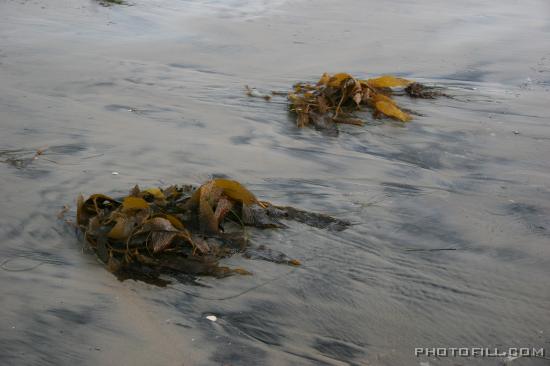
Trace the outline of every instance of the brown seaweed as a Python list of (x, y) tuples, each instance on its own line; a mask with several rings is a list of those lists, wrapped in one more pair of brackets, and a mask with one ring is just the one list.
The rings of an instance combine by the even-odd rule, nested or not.
[[(238, 274), (243, 275), (252, 274), (244, 269), (220, 266), (219, 261), (236, 253), (241, 253), (250, 248), (246, 226), (264, 229), (285, 228), (284, 220), (293, 220), (313, 227), (331, 230), (344, 230), (350, 223), (322, 214), (313, 213), (286, 206), (277, 206), (265, 201), (258, 200), (255, 195), (238, 182), (227, 179), (213, 179), (196, 188), (191, 186), (174, 186), (142, 190), (137, 186), (133, 188), (128, 196), (118, 199), (101, 194), (94, 194), (85, 199), (80, 195), (77, 206), (77, 224), (89, 246), (108, 270), (116, 274), (120, 279), (133, 278), (164, 286), (166, 280), (159, 277), (163, 274), (171, 275), (180, 274), (222, 277)], [(289, 265), (299, 265), (301, 261), (281, 255), (251, 256)]]
[(412, 119), (411, 115), (399, 108), (392, 95), (407, 95), (413, 98), (425, 98), (430, 99), (443, 94), (435, 89), (413, 81), (388, 75), (366, 80), (358, 79), (346, 73), (339, 73), (332, 75), (324, 73), (316, 84), (304, 83), (295, 84), (292, 91), (288, 93), (289, 109), (296, 114), (296, 123), (298, 127), (312, 126), (321, 130), (337, 133), (337, 124), (362, 125), (366, 122), (353, 114), (365, 107), (372, 110), (375, 118), (388, 117), (405, 123)]

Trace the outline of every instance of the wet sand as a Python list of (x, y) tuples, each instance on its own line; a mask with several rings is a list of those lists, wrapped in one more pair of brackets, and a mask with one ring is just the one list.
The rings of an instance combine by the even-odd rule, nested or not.
[[(0, 183), (2, 190), (0, 225), (0, 364), (5, 365), (325, 365), (418, 365), (429, 360), (430, 365), (499, 365), (503, 359), (415, 358), (414, 347), (544, 347), (550, 353), (550, 161), (550, 36), (549, 5), (544, 1), (338, 1), (135, 1), (132, 6), (103, 7), (90, 0), (14, 1), (0, 1)], [(238, 179), (264, 199), (336, 216), (356, 223), (346, 231), (335, 233), (291, 223), (286, 231), (252, 232), (252, 239), (303, 261), (299, 269), (235, 256), (225, 263), (254, 271), (254, 276), (198, 279), (196, 284), (177, 283), (164, 289), (133, 281), (119, 282), (83, 249), (73, 230), (55, 216), (65, 204), (73, 208), (65, 217), (74, 217), (74, 198), (80, 193), (123, 193), (138, 182), (142, 186), (201, 182), (216, 174)], [(309, 129), (296, 129), (282, 97), (269, 102), (244, 96), (244, 84), (268, 90), (287, 90), (295, 81), (314, 81), (324, 72), (346, 71), (361, 77), (389, 73), (444, 86), (453, 97), (418, 101), (403, 99), (398, 103), (419, 113), (409, 125), (371, 119), (366, 127), (345, 126), (337, 138)], [(514, 360), (514, 365), (544, 365), (544, 359)], [(32, 159), (37, 149), (47, 146), (44, 154)], [(211, 313), (219, 317), (215, 323), (205, 319)]]

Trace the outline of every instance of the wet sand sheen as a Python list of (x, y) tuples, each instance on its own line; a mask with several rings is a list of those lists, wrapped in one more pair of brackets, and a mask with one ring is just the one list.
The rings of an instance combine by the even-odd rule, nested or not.
[[(3, 192), (0, 221), (2, 306), (0, 312), (0, 363), (10, 365), (122, 364), (199, 365), (224, 364), (310, 365), (329, 364), (409, 365), (425, 360), (414, 358), (414, 347), (447, 346), (548, 346), (550, 257), (549, 125), (550, 53), (548, 6), (544, 1), (466, 2), (327, 2), (197, 1), (136, 1), (134, 6), (104, 8), (90, 1), (1, 2), (0, 6), (0, 182)], [(179, 284), (163, 289), (131, 281), (119, 282), (82, 249), (72, 230), (55, 218), (58, 211), (81, 193), (124, 193), (135, 184), (201, 183), (213, 174), (225, 174), (244, 183), (263, 199), (349, 219), (357, 225), (338, 234), (291, 224), (287, 231), (252, 232), (253, 240), (300, 259), (304, 265), (297, 269), (235, 256), (226, 263), (255, 272), (253, 277), (199, 278), (200, 285)], [(403, 99), (398, 103), (420, 113), (409, 125), (377, 120), (362, 128), (346, 126), (338, 138), (295, 128), (283, 98), (266, 102), (244, 96), (244, 84), (283, 91), (298, 80), (315, 80), (323, 72), (347, 71), (360, 76), (387, 73), (443, 84), (455, 98), (416, 102)], [(35, 149), (48, 145), (44, 155), (20, 167), (4, 161), (32, 157)], [(448, 365), (464, 360), (440, 359), (429, 364)], [(488, 365), (487, 360), (471, 359), (468, 364)], [(453, 247), (455, 251), (410, 251)], [(216, 314), (216, 323), (204, 318)]]

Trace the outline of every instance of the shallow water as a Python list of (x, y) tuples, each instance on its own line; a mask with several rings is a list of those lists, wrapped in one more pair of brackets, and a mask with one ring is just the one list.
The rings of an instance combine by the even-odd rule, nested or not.
[[(550, 161), (550, 36), (549, 7), (545, 1), (416, 1), (178, 1), (174, 0), (134, 1), (134, 6), (105, 8), (87, 0), (0, 1), (0, 183), (1, 187), (0, 248), (0, 365), (95, 365), (99, 364), (172, 365), (409, 365), (429, 361), (431, 365), (499, 365), (503, 359), (415, 358), (414, 347), (545, 347), (550, 354)], [(263, 199), (325, 213), (355, 222), (346, 232), (329, 232), (289, 222), (289, 230), (252, 232), (254, 241), (302, 260), (303, 266), (295, 268), (234, 256), (226, 264), (249, 269), (255, 275), (222, 279), (199, 278), (196, 284), (176, 284), (164, 289), (133, 281), (119, 282), (82, 248), (71, 228), (56, 216), (65, 204), (73, 206), (78, 193), (123, 193), (136, 184), (200, 183), (216, 173), (242, 181)], [(404, 98), (398, 102), (420, 114), (409, 124), (373, 120), (363, 128), (345, 126), (337, 138), (312, 130), (295, 128), (282, 97), (269, 102), (244, 96), (244, 84), (267, 90), (285, 90), (297, 80), (315, 80), (323, 72), (347, 71), (360, 76), (391, 73), (444, 86), (453, 98), (413, 101)], [(543, 365), (545, 360), (525, 359), (512, 364)], [(34, 159), (35, 150), (47, 146), (45, 153)], [(205, 318), (212, 314), (219, 318), (214, 323)]]

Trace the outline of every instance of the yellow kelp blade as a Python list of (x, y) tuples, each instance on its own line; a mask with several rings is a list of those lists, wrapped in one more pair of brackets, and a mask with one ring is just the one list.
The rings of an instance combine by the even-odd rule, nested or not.
[(199, 205), (199, 220), (200, 228), (203, 233), (209, 233), (213, 234), (218, 232), (218, 224), (214, 217), (214, 212), (205, 197), (201, 197)]
[(401, 121), (406, 122), (411, 120), (411, 116), (401, 110), (394, 104), (390, 102), (381, 100), (375, 103), (376, 110), (387, 116)]
[(377, 93), (372, 96), (372, 100), (375, 104), (376, 103), (380, 101), (383, 101), (393, 105), (396, 105), (395, 101), (388, 96), (385, 95), (380, 93)]
[(216, 187), (223, 189), (223, 193), (229, 198), (247, 205), (253, 204), (258, 202), (257, 198), (247, 189), (237, 181), (225, 179), (214, 179), (213, 182)]
[(150, 188), (143, 191), (141, 192), (144, 193), (149, 194), (153, 196), (156, 199), (160, 200), (164, 200), (165, 199), (165, 195), (163, 193), (159, 188), (153, 187), (155, 188)]
[(116, 217), (116, 223), (107, 235), (109, 238), (117, 240), (126, 240), (132, 233), (136, 220), (134, 217), (129, 217), (125, 215), (121, 214)]
[(330, 75), (329, 74), (325, 72), (320, 79), (317, 84), (319, 86), (324, 85), (322, 86), (326, 86), (330, 79)]
[(108, 196), (101, 194), (94, 194), (85, 200), (82, 195), (78, 198), (77, 207), (77, 223), (80, 225), (85, 224), (90, 217), (93, 216), (99, 215), (103, 207), (108, 206), (114, 208), (118, 206), (119, 202), (115, 200)]
[(336, 74), (331, 77), (330, 78), (327, 83), (328, 86), (334, 88), (340, 88), (344, 82), (348, 80), (353, 78), (350, 74), (344, 73), (339, 73), (337, 74)]
[(413, 82), (402, 78), (395, 77), (390, 75), (384, 75), (378, 78), (368, 79), (367, 81), (368, 85), (374, 88), (383, 88), (402, 87), (407, 86)]
[(144, 199), (136, 197), (129, 196), (123, 199), (122, 207), (123, 211), (134, 210), (148, 209), (149, 205)]
[(185, 228), (184, 226), (179, 219), (172, 215), (168, 214), (166, 214), (165, 217), (176, 229), (181, 230), (185, 230)]

